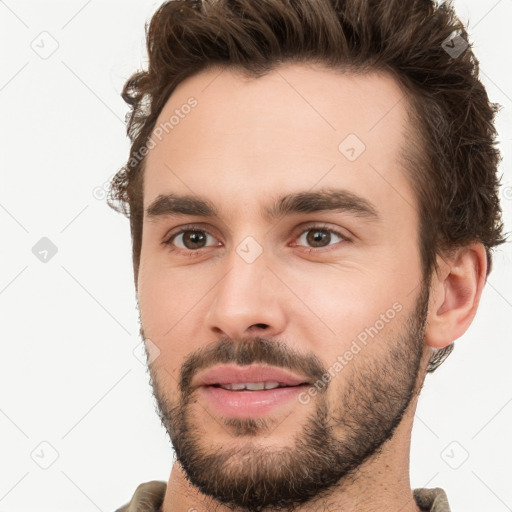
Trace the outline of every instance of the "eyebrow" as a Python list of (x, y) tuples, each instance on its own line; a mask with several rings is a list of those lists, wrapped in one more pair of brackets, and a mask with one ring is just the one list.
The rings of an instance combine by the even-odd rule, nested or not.
[[(366, 199), (351, 192), (343, 189), (325, 189), (315, 192), (307, 191), (288, 194), (278, 198), (269, 206), (263, 208), (262, 213), (265, 218), (270, 221), (279, 219), (291, 214), (304, 213), (312, 213), (325, 211), (348, 212), (371, 221), (376, 222), (380, 220), (380, 216), (376, 207)], [(209, 201), (198, 196), (188, 195), (167, 194), (158, 196), (146, 209), (146, 216), (151, 219), (167, 216), (183, 216), (220, 217), (218, 209)]]

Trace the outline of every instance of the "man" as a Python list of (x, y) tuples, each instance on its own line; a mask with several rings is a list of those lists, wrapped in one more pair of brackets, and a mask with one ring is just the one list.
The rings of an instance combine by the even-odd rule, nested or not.
[(494, 105), (489, 104), (465, 30), (447, 5), (439, 7), (429, 0), (297, 0), (169, 1), (155, 13), (148, 30), (149, 69), (131, 76), (122, 95), (133, 108), (128, 128), (132, 143), (129, 161), (112, 182), (110, 204), (130, 216), (135, 284), (152, 385), (163, 425), (169, 434), (177, 456), (168, 483), (153, 481), (141, 485), (120, 512), (229, 511), (450, 511), (443, 489), (411, 489), (409, 479), (410, 437), (418, 396), (427, 372), (435, 370), (473, 320), (491, 263), (491, 249), (503, 242), (496, 170), (500, 156), (495, 146)]

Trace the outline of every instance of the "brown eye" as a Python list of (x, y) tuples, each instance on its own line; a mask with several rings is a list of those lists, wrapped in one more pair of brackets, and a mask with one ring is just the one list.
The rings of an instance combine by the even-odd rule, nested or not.
[(170, 242), (177, 246), (178, 248), (190, 250), (195, 250), (203, 248), (208, 246), (215, 245), (216, 239), (205, 231), (193, 230), (185, 230), (177, 234), (172, 237)]
[(316, 228), (310, 228), (302, 233), (299, 237), (299, 245), (307, 245), (313, 248), (319, 248), (326, 247), (333, 244), (332, 242), (336, 243), (342, 241), (344, 238), (333, 230)]

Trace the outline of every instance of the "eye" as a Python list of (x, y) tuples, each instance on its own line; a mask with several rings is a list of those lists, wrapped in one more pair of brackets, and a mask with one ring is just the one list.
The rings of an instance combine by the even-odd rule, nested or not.
[(328, 229), (324, 227), (312, 227), (302, 232), (302, 233), (297, 239), (297, 245), (306, 245), (313, 248), (319, 248), (326, 247), (345, 240), (345, 238), (339, 233), (331, 229)]
[(172, 235), (165, 243), (174, 245), (180, 249), (192, 251), (206, 247), (221, 244), (214, 237), (205, 231), (192, 229), (186, 229)]

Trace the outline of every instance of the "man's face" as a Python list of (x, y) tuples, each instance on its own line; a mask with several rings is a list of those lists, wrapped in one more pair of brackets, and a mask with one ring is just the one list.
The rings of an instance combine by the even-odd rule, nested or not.
[[(416, 200), (398, 157), (407, 141), (406, 101), (394, 80), (384, 75), (353, 76), (306, 66), (285, 66), (253, 81), (231, 71), (208, 70), (185, 81), (175, 90), (159, 117), (145, 171), (143, 236), (138, 285), (142, 337), (149, 339), (152, 384), (162, 418), (183, 468), (201, 492), (248, 510), (305, 502), (355, 472), (391, 435), (411, 400), (422, 352), (428, 293), (422, 282)], [(254, 389), (223, 389), (244, 382)]]

